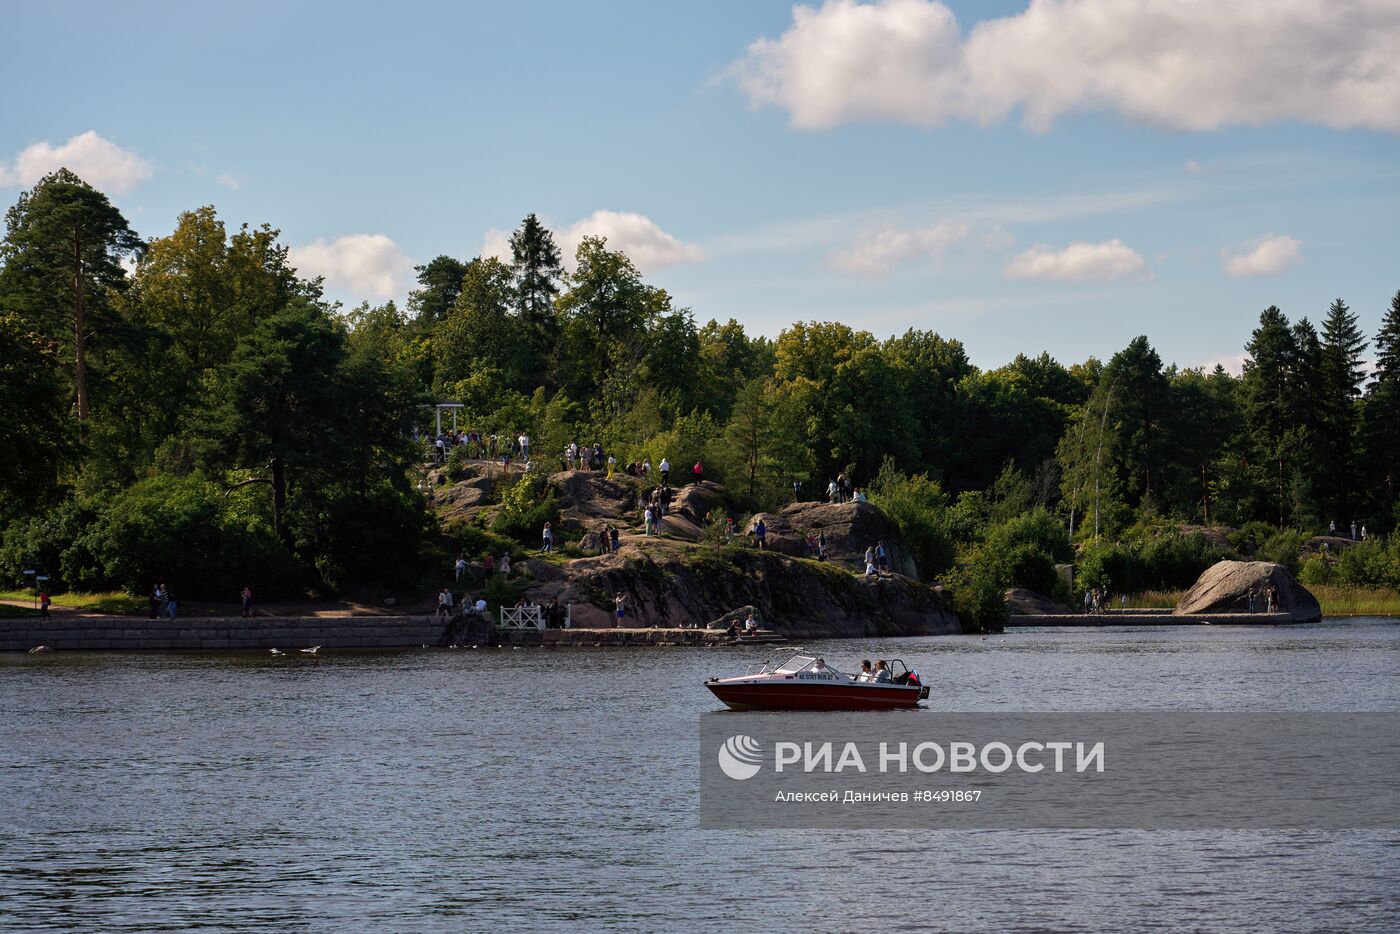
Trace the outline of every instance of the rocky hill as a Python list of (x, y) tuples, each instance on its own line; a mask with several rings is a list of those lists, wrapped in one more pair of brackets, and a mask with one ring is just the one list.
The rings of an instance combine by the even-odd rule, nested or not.
[[(915, 579), (909, 551), (894, 523), (872, 504), (797, 503), (767, 515), (770, 550), (759, 552), (745, 536), (726, 546), (701, 542), (703, 524), (709, 514), (723, 515), (728, 503), (725, 488), (708, 481), (679, 488), (656, 536), (642, 535), (637, 499), (650, 488), (636, 477), (566, 470), (548, 479), (560, 502), (560, 528), (572, 538), (581, 536), (586, 545), (596, 541), (595, 533), (611, 523), (621, 531), (619, 552), (563, 560), (534, 558), (517, 563), (517, 571), (528, 584), (523, 595), (540, 603), (572, 604), (574, 626), (612, 627), (615, 595), (624, 594), (628, 626), (702, 627), (738, 606), (754, 605), (765, 627), (794, 638), (956, 633), (961, 629), (944, 593)], [(445, 523), (490, 524), (496, 486), (509, 476), (499, 465), (469, 464), (453, 483), (442, 468), (431, 475), (433, 505)], [(857, 572), (864, 549), (880, 540), (886, 544), (894, 573), (869, 580)], [(830, 561), (822, 562), (806, 558), (805, 533), (825, 531)]]

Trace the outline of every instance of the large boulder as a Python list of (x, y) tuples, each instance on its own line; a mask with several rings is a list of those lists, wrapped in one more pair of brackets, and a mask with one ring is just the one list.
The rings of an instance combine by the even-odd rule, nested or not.
[(725, 492), (723, 487), (710, 481), (703, 481), (682, 487), (676, 490), (670, 505), (670, 514), (682, 514), (698, 526), (703, 525), (706, 517), (711, 511), (724, 507)]
[(752, 614), (756, 622), (761, 622), (761, 615), (756, 608), (750, 605), (746, 605), (727, 612), (718, 618), (707, 623), (705, 628), (713, 630), (725, 630), (736, 624), (742, 626)]
[(752, 517), (745, 530), (750, 533), (761, 517), (767, 528), (767, 545), (770, 550), (798, 557), (809, 557), (806, 539), (808, 533), (825, 533), (828, 560), (860, 571), (864, 569), (863, 557), (866, 549), (883, 541), (890, 559), (890, 571), (910, 577), (918, 576), (915, 561), (896, 523), (874, 504), (853, 502), (838, 504), (798, 502), (785, 506), (776, 513), (761, 513)]
[(1256, 612), (1265, 612), (1267, 588), (1272, 585), (1278, 593), (1278, 612), (1288, 614), (1294, 622), (1313, 622), (1321, 619), (1320, 605), (1314, 596), (1294, 579), (1291, 573), (1281, 565), (1269, 562), (1221, 561), (1206, 570), (1197, 581), (1181, 598), (1173, 612), (1177, 615), (1248, 613), (1251, 594)]
[(1068, 615), (1073, 612), (1070, 608), (1048, 597), (1028, 589), (1016, 587), (1005, 590), (1005, 598), (1010, 614), (1025, 616), (1058, 615)]

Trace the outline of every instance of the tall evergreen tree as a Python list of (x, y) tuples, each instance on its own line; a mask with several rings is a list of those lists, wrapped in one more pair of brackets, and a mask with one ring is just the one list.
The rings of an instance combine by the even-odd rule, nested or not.
[(564, 275), (560, 251), (551, 232), (538, 219), (534, 213), (529, 213), (510, 239), (518, 311), (540, 377), (551, 371), (561, 326), (554, 307), (554, 300), (559, 291), (559, 284)]
[(58, 341), (71, 361), (77, 421), (84, 427), (89, 415), (89, 343), (112, 328), (116, 318), (110, 297), (127, 286), (122, 260), (141, 251), (142, 244), (119, 210), (102, 194), (67, 169), (60, 169), (41, 178), (34, 188), (24, 193), (6, 213), (7, 234), (0, 248), (0, 302), (35, 332)]
[(1163, 373), (1161, 359), (1145, 336), (1140, 336), (1111, 358), (1103, 376), (1115, 386), (1115, 404), (1109, 417), (1116, 423), (1120, 445), (1119, 450), (1129, 505), (1152, 501), (1156, 496), (1168, 456), (1166, 422), (1170, 389), (1168, 377)]
[(1243, 372), (1245, 425), (1255, 453), (1255, 465), (1261, 475), (1259, 479), (1273, 488), (1271, 513), (1281, 527), (1286, 522), (1289, 500), (1289, 487), (1296, 435), (1291, 404), (1293, 363), (1296, 357), (1296, 345), (1286, 317), (1275, 305), (1261, 313), (1259, 326), (1253, 331), (1246, 348), (1248, 355)]
[(1366, 457), (1368, 486), (1376, 492), (1371, 511), (1373, 527), (1387, 528), (1400, 518), (1396, 511), (1400, 506), (1396, 499), (1400, 496), (1400, 290), (1393, 297), (1375, 338), (1376, 356), (1374, 379), (1364, 398), (1363, 435)]
[(1321, 446), (1323, 504), (1331, 516), (1346, 522), (1356, 519), (1353, 509), (1357, 491), (1355, 447), (1358, 422), (1358, 401), (1365, 373), (1361, 358), (1368, 344), (1358, 326), (1358, 318), (1339, 297), (1331, 304), (1324, 322), (1321, 353), (1322, 404), (1317, 407)]

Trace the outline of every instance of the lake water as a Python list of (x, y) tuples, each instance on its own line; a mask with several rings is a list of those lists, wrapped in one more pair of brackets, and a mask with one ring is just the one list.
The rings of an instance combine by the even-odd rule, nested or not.
[[(700, 682), (765, 658), (765, 648), (675, 649), (431, 650), (274, 657), (262, 654), (73, 654), (0, 656), (0, 928), (19, 930), (455, 931), (499, 928), (809, 930), (1086, 930), (1393, 931), (1400, 927), (1400, 835), (1393, 832), (881, 832), (868, 829), (750, 833), (699, 830), (696, 799), (697, 716), (718, 706)], [(1016, 630), (997, 636), (808, 643), (839, 667), (864, 657), (902, 657), (934, 686), (929, 716), (940, 710), (1400, 710), (1400, 620), (1360, 619), (1302, 627)]]

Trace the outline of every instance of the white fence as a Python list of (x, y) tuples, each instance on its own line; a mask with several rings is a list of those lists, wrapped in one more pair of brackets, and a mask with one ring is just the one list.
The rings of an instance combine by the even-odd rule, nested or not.
[[(520, 606), (516, 607), (502, 607), (500, 611), (499, 626), (504, 629), (533, 629), (542, 630), (546, 629), (546, 621), (544, 617), (543, 608), (539, 606)], [(571, 604), (565, 608), (563, 627), (568, 629), (571, 625)]]

